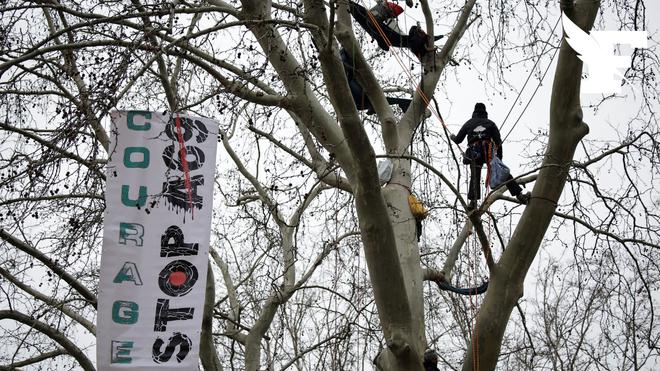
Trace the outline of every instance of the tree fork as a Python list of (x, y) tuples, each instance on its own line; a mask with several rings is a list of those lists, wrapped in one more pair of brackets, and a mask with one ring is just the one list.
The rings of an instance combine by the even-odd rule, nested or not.
[[(582, 120), (582, 112), (580, 108), (580, 86), (582, 62), (563, 39), (553, 85), (550, 112), (550, 122), (549, 141), (540, 172), (532, 193), (532, 199), (523, 214), (505, 251), (491, 273), (489, 288), (479, 312), (476, 324), (477, 333), (472, 336), (472, 342), (477, 341), (479, 351), (476, 360), (480, 370), (494, 370), (497, 364), (503, 337), (512, 311), (523, 292), (524, 278), (536, 255), (553, 215), (567, 178), (568, 172), (576, 148), (581, 139), (588, 133), (588, 127)], [(600, 5), (599, 1), (580, 0), (576, 3), (565, 0), (561, 0), (561, 8), (576, 24), (587, 32), (592, 27)], [(475, 354), (468, 347), (462, 371), (473, 370)]]

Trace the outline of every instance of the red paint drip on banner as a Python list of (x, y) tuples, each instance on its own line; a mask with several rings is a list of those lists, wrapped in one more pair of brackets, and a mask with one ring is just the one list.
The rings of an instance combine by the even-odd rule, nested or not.
[(188, 164), (187, 159), (187, 152), (185, 147), (184, 140), (181, 128), (181, 124), (179, 114), (177, 113), (175, 118), (179, 148), (179, 154), (182, 164), (184, 173), (185, 181), (185, 185), (188, 196), (188, 200), (191, 212), (191, 218), (194, 219), (194, 210), (192, 200), (192, 190), (190, 178), (190, 173)]

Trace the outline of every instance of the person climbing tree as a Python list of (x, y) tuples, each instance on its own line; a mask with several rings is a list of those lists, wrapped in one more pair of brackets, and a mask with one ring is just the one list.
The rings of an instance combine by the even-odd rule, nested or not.
[[(358, 82), (355, 75), (355, 67), (352, 59), (346, 50), (342, 48), (340, 54), (351, 93), (353, 99), (358, 110), (367, 110), (367, 114), (371, 115), (375, 113), (372, 104), (366, 95), (363, 88)], [(387, 101), (390, 105), (398, 105), (404, 113), (411, 104), (411, 99), (390, 97), (386, 97)]]
[[(349, 2), (349, 9), (353, 17), (361, 26), (377, 43), (381, 49), (388, 51), (390, 46), (409, 48), (420, 59), (429, 51), (434, 49), (429, 47), (428, 42), (428, 35), (418, 26), (412, 26), (409, 31), (408, 35), (403, 34), (396, 23), (396, 19), (404, 10), (402, 7), (395, 3), (385, 0), (378, 0), (376, 6), (368, 10), (362, 6), (352, 1)], [(434, 41), (441, 39), (443, 35), (434, 36)], [(406, 1), (407, 5), (412, 7), (412, 1)]]
[[(477, 201), (480, 197), (481, 170), (484, 164), (488, 162), (488, 157), (495, 145), (497, 157), (502, 158), (502, 142), (499, 130), (497, 126), (493, 121), (489, 120), (485, 105), (482, 103), (476, 103), (473, 112), (472, 118), (465, 123), (460, 130), (457, 135), (452, 134), (450, 137), (455, 143), (460, 144), (467, 137), (468, 146), (464, 154), (463, 163), (470, 164), (471, 173), (467, 197), (470, 201), (468, 208), (471, 210), (476, 208)], [(505, 184), (510, 193), (522, 204), (527, 204), (531, 196), (529, 192), (523, 194), (521, 187), (510, 174), (505, 180)]]
[(405, 10), (396, 3), (385, 0), (377, 0), (376, 5), (369, 10), (378, 22), (387, 22), (395, 19)]
[(439, 371), (438, 366), (437, 368), (438, 356), (434, 349), (427, 349), (424, 354), (423, 362), (424, 370), (427, 371)]

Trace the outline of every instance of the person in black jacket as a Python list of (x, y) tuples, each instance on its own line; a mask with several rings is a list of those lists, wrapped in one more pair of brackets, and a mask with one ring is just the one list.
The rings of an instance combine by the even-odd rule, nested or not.
[[(502, 142), (499, 130), (495, 123), (488, 119), (488, 115), (484, 103), (476, 103), (472, 118), (465, 123), (460, 130), (457, 135), (451, 135), (450, 138), (459, 145), (467, 136), (468, 147), (465, 152), (463, 160), (463, 164), (470, 164), (471, 173), (467, 198), (470, 200), (469, 209), (474, 209), (480, 196), (481, 170), (484, 164), (487, 160), (487, 155), (491, 149), (492, 144), (496, 146), (496, 155), (502, 160)], [(517, 198), (517, 200), (525, 205), (530, 199), (530, 193), (523, 194), (520, 186), (510, 174), (505, 184), (510, 193)]]
[[(405, 10), (396, 3), (385, 0), (377, 0), (377, 5), (370, 9), (367, 9), (355, 1), (349, 1), (349, 10), (353, 17), (360, 25), (377, 43), (382, 50), (387, 51), (390, 49), (390, 45), (394, 47), (410, 48), (413, 53), (421, 59), (426, 53), (433, 50), (428, 44), (429, 40), (428, 36), (419, 26), (414, 26), (410, 28), (408, 35), (403, 34), (396, 22), (396, 18)], [(444, 37), (443, 35), (436, 35), (432, 41), (436, 41)], [(412, 8), (413, 2), (407, 0), (406, 4)]]
[(437, 368), (438, 356), (434, 349), (427, 349), (424, 354), (423, 362), (424, 370), (427, 371), (439, 371), (438, 366)]
[[(375, 111), (363, 88), (357, 80), (354, 63), (347, 51), (342, 47), (340, 54), (353, 100), (355, 102), (357, 110), (367, 110), (367, 114), (371, 115), (375, 113)], [(411, 99), (390, 97), (385, 97), (389, 105), (398, 105), (404, 113), (406, 112), (412, 101)]]

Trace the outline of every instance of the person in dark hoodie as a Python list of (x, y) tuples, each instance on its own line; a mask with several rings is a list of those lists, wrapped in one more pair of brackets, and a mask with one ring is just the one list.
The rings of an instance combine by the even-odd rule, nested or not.
[[(357, 80), (354, 62), (346, 50), (343, 47), (340, 51), (340, 55), (353, 100), (355, 102), (357, 110), (367, 110), (367, 114), (371, 115), (375, 113), (375, 111), (363, 88)], [(386, 97), (388, 104), (399, 106), (403, 112), (406, 112), (412, 101), (411, 99), (390, 97)]]
[[(366, 9), (361, 5), (354, 1), (349, 1), (349, 10), (353, 17), (360, 25), (377, 43), (380, 48), (385, 51), (389, 50), (391, 46), (395, 47), (408, 48), (419, 58), (421, 59), (429, 52), (435, 49), (429, 45), (429, 36), (418, 26), (412, 26), (406, 36), (399, 28), (396, 21), (399, 15), (403, 13), (404, 9), (395, 2), (384, 0), (377, 0), (376, 5), (370, 9)], [(433, 38), (433, 42), (445, 37), (442, 35), (438, 35)], [(406, 4), (410, 7), (414, 6), (412, 0), (406, 0)]]
[[(455, 143), (460, 144), (467, 136), (468, 147), (465, 152), (463, 160), (463, 164), (470, 164), (471, 173), (467, 197), (470, 202), (467, 208), (472, 209), (476, 208), (477, 202), (480, 198), (481, 169), (486, 162), (488, 153), (492, 145), (496, 146), (496, 155), (502, 160), (502, 142), (499, 130), (497, 126), (493, 121), (489, 120), (485, 105), (482, 103), (476, 103), (472, 118), (465, 123), (457, 134), (449, 136)], [(522, 204), (527, 204), (530, 198), (530, 192), (522, 194), (522, 189), (510, 174), (506, 180), (505, 184), (510, 193)]]
[(438, 356), (434, 349), (427, 349), (424, 354), (423, 362), (424, 370), (427, 371), (439, 371), (438, 366), (437, 368)]

